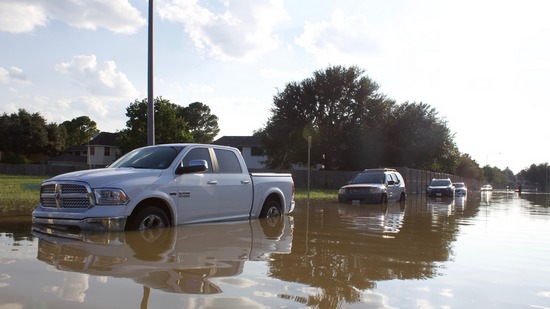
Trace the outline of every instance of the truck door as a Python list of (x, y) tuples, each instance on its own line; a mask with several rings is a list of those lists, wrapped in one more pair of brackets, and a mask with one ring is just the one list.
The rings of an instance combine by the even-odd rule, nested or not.
[(223, 149), (214, 149), (218, 166), (218, 184), (220, 191), (220, 217), (223, 219), (245, 219), (249, 217), (252, 204), (252, 194), (253, 190), (250, 175), (243, 168), (235, 152)]
[(209, 221), (218, 217), (219, 199), (219, 188), (216, 175), (213, 171), (213, 165), (208, 147), (192, 148), (183, 159), (183, 166), (187, 166), (191, 160), (206, 160), (208, 167), (207, 171), (188, 174), (179, 175), (176, 180), (177, 184), (178, 206), (178, 224), (194, 222)]

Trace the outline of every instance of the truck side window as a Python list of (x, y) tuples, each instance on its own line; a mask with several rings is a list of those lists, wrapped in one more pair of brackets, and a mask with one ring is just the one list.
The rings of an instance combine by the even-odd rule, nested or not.
[(212, 164), (209, 152), (207, 148), (195, 148), (191, 150), (185, 156), (183, 160), (183, 166), (189, 166), (189, 162), (192, 160), (205, 160), (208, 164), (208, 169), (204, 172), (207, 173), (211, 173), (212, 171)]
[(218, 163), (220, 173), (242, 173), (242, 169), (239, 161), (234, 152), (228, 150), (214, 149), (215, 153)]

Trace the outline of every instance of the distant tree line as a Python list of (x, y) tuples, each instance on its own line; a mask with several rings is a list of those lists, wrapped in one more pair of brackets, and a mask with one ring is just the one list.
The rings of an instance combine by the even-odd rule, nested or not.
[(519, 183), (526, 183), (530, 184), (534, 186), (538, 189), (548, 192), (550, 190), (549, 175), (550, 177), (548, 162), (539, 165), (533, 164), (529, 167), (519, 172), (517, 176)]
[(90, 120), (88, 116), (83, 116), (64, 122), (59, 125), (55, 123), (47, 123), (43, 116), (38, 113), (31, 114), (24, 109), (19, 109), (17, 113), (13, 113), (9, 115), (5, 113), (0, 116), (0, 150), (2, 153), (2, 162), (15, 163), (27, 163), (31, 162), (30, 156), (38, 154), (49, 156), (53, 156), (58, 154), (69, 146), (82, 144), (89, 140), (93, 135), (96, 130), (96, 123)]
[(443, 118), (439, 117), (438, 112), (428, 104), (421, 102), (407, 102), (400, 104), (378, 92), (379, 88), (376, 82), (364, 75), (365, 71), (357, 67), (329, 66), (328, 68), (314, 72), (313, 77), (307, 78), (299, 82), (290, 82), (274, 96), (270, 117), (265, 126), (254, 133), (260, 137), (267, 157), (266, 165), (270, 168), (289, 168), (295, 165), (305, 166), (308, 162), (308, 138), (311, 137), (311, 165), (322, 166), (328, 170), (361, 170), (367, 168), (399, 166), (449, 173), (472, 179), (483, 180), (500, 187), (516, 185), (516, 176), (507, 168), (503, 170), (487, 166), (482, 168), (468, 154), (460, 152), (454, 141), (454, 137)]
[[(94, 133), (98, 132), (96, 122), (91, 120), (88, 116), (81, 116), (59, 124), (46, 122), (45, 118), (38, 113), (31, 114), (24, 109), (20, 109), (17, 113), (0, 115), (0, 142), (1, 162), (8, 163), (30, 163), (38, 160), (34, 158), (43, 156), (50, 157), (57, 155), (71, 146), (86, 145), (93, 137)], [(172, 103), (168, 100), (158, 97), (154, 103), (156, 118), (156, 129), (155, 134), (157, 143), (195, 142), (202, 143), (210, 143), (219, 132), (218, 119), (205, 104), (198, 102), (192, 103), (185, 107)], [(128, 116), (127, 127), (119, 132), (117, 145), (123, 153), (135, 148), (147, 145), (147, 100), (132, 102), (127, 108), (126, 116)]]
[[(329, 170), (358, 170), (375, 167), (400, 166), (448, 173), (474, 179), (482, 180), (497, 186), (513, 186), (521, 180), (546, 185), (546, 179), (542, 175), (548, 165), (534, 165), (515, 176), (508, 168), (504, 170), (488, 166), (482, 167), (467, 154), (459, 151), (447, 123), (434, 108), (424, 102), (407, 102), (399, 104), (378, 91), (380, 87), (357, 67), (330, 66), (326, 69), (314, 72), (313, 76), (300, 82), (291, 82), (274, 96), (270, 116), (265, 126), (253, 133), (260, 138), (267, 157), (266, 165), (270, 168), (288, 168), (295, 165), (306, 165), (308, 161), (308, 137), (311, 137), (311, 163)], [(0, 115), (0, 149), (2, 162), (17, 163), (32, 162), (30, 155), (40, 153), (51, 157), (60, 153), (68, 147), (86, 144), (98, 130), (95, 122), (85, 115), (59, 124), (49, 123), (38, 113), (31, 114), (21, 108), (17, 113)], [(157, 144), (179, 142), (211, 143), (219, 132), (218, 119), (204, 103), (195, 102), (183, 107), (161, 97), (157, 97), (154, 102), (155, 118), (155, 140)], [(127, 122), (125, 128), (118, 132), (117, 145), (123, 153), (147, 144), (147, 99), (133, 101), (126, 109)]]

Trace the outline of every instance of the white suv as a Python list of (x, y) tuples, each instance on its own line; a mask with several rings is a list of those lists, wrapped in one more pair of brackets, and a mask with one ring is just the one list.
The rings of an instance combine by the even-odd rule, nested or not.
[(338, 194), (338, 199), (340, 203), (350, 203), (354, 204), (369, 203), (385, 203), (389, 201), (405, 201), (406, 197), (406, 193), (405, 182), (401, 174), (394, 169), (382, 168), (384, 169), (366, 169), (358, 174), (346, 185), (340, 188)]

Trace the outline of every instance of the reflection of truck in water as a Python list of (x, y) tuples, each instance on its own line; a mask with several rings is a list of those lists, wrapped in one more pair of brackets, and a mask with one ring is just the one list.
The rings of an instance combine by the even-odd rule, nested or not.
[(59, 270), (82, 273), (97, 276), (105, 276), (131, 279), (146, 287), (174, 293), (182, 293), (205, 294), (220, 293), (221, 289), (208, 279), (218, 277), (229, 277), (239, 275), (243, 270), (245, 262), (267, 260), (272, 253), (291, 253), (292, 243), (293, 217), (285, 216), (276, 221), (261, 219), (246, 221), (217, 223), (213, 224), (185, 225), (171, 228), (96, 234), (82, 234), (82, 240), (78, 240), (47, 234), (53, 230), (35, 228), (32, 233), (39, 238), (37, 259), (54, 266)]
[(139, 148), (125, 155), (107, 168), (80, 171), (59, 175), (47, 180), (42, 184), (40, 194), (40, 205), (32, 212), (33, 223), (59, 229), (109, 231), (132, 230), (171, 226), (183, 224), (227, 220), (242, 220), (263, 217), (275, 217), (292, 212), (294, 208), (294, 184), (291, 174), (261, 173), (249, 173), (244, 160), (238, 149), (224, 146), (196, 144), (168, 144)]

